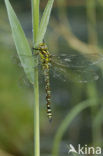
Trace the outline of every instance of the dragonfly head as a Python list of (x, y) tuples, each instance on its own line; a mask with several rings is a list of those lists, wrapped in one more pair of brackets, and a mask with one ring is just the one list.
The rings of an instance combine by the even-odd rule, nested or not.
[(42, 50), (47, 50), (48, 48), (46, 44), (44, 43), (40, 43), (39, 48), (42, 52)]

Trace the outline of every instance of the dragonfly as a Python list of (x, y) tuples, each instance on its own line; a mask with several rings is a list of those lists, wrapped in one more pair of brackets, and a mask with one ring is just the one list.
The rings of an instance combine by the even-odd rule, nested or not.
[(50, 122), (52, 121), (52, 117), (51, 104), (51, 96), (50, 81), (49, 75), (51, 60), (51, 56), (46, 45), (43, 43), (41, 43), (38, 48), (35, 48), (33, 49), (39, 51), (39, 53), (41, 60), (42, 67), (44, 75), (45, 81), (45, 85), (46, 97), (47, 105), (46, 103), (47, 109), (47, 115)]
[[(62, 72), (64, 75), (68, 73), (73, 72), (74, 73), (73, 77), (76, 81), (79, 80), (79, 82), (85, 82), (85, 83), (91, 80), (98, 80), (99, 77), (97, 73), (97, 69), (98, 69), (96, 65), (103, 61), (103, 55), (101, 54), (97, 54), (97, 53), (81, 55), (82, 54), (73, 54), (73, 53), (58, 55), (60, 56), (52, 55), (49, 51), (47, 46), (45, 43), (41, 43), (37, 48), (32, 48), (33, 50), (32, 56), (34, 60), (37, 57), (35, 56), (39, 56), (39, 64), (41, 64), (42, 70), (44, 75), (45, 85), (46, 97), (46, 101), (47, 115), (50, 122), (52, 121), (52, 117), (51, 102), (51, 97), (50, 80), (50, 73), (52, 66), (53, 68), (52, 72), (54, 69), (57, 76), (59, 75), (57, 74), (58, 72), (60, 76)], [(24, 55), (21, 57), (27, 57), (28, 60), (30, 56), (24, 56)], [(38, 52), (35, 54), (34, 50)], [(68, 77), (70, 76), (69, 74)]]

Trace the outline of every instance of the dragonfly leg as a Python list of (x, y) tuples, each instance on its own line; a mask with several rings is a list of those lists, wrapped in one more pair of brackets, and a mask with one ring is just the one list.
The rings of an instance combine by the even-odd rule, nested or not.
[(34, 50), (40, 50), (37, 48), (32, 47), (32, 55), (36, 55), (36, 56), (39, 55), (39, 52), (35, 52), (35, 54), (34, 54)]
[(39, 50), (39, 48), (36, 48), (32, 47), (32, 50)]

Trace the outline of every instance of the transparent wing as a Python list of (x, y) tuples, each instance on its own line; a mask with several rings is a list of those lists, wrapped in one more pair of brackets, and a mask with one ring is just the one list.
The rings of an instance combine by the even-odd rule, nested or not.
[(98, 66), (101, 61), (103, 61), (103, 55), (101, 54), (90, 54), (86, 55), (74, 54), (63, 54), (59, 56), (54, 56), (53, 54), (52, 59), (52, 63), (54, 68), (55, 74), (55, 76), (62, 77), (63, 80), (67, 79), (68, 78), (69, 78), (74, 81), (83, 82), (87, 83), (86, 82), (94, 80), (98, 80), (100, 76), (99, 69), (99, 67)]
[[(34, 68), (40, 64), (40, 61), (36, 62), (38, 61), (36, 61), (38, 56), (36, 55), (31, 56), (27, 55), (20, 55), (21, 57), (27, 61), (34, 61), (34, 65), (33, 68)], [(12, 59), (13, 63), (17, 64), (19, 67), (22, 67), (20, 60), (17, 54), (16, 54), (12, 56)], [(29, 67), (28, 66), (28, 68), (29, 68)]]
[(77, 69), (90, 68), (88, 67), (93, 66), (101, 62), (102, 60), (103, 62), (103, 55), (101, 54), (94, 53), (92, 54), (82, 54), (84, 55), (78, 54), (62, 54), (59, 56), (52, 55), (52, 63), (63, 68), (63, 67), (68, 68), (74, 69), (77, 70), (75, 69), (79, 70)]
[[(103, 55), (101, 54), (97, 54), (93, 53), (95, 54), (88, 54), (84, 55), (78, 54), (63, 54), (58, 56), (54, 55), (51, 55), (51, 75), (54, 75), (52, 76), (57, 77), (65, 81), (66, 80), (69, 78), (69, 79), (74, 81), (83, 82), (85, 83), (89, 81), (98, 80), (100, 76), (98, 64), (103, 61)], [(23, 58), (28, 60), (29, 59), (34, 60), (34, 62), (36, 62), (35, 59), (36, 60), (38, 56), (37, 55), (29, 56), (22, 55)], [(35, 64), (33, 68), (36, 66), (40, 65), (40, 60)], [(20, 63), (19, 61), (19, 65), (20, 67)], [(42, 71), (42, 68), (41, 69)]]
[[(19, 79), (18, 82), (19, 86), (22, 86), (24, 88), (26, 86), (30, 88), (32, 88), (32, 86), (28, 79), (27, 78), (24, 72), (19, 58), (17, 54), (13, 55), (11, 58), (13, 63), (16, 64), (17, 64), (17, 65), (20, 71), (21, 69), (22, 73), (23, 74), (21, 74)], [(37, 60), (38, 55), (29, 56), (25, 55), (21, 55), (22, 58), (27, 60), (26, 61), (26, 62), (29, 61), (34, 61), (34, 66), (32, 67), (33, 69), (38, 66), (39, 68), (40, 73), (39, 71), (40, 75), (39, 73), (40, 76), (40, 83), (44, 82), (43, 81), (43, 74), (40, 64), (40, 60), (39, 59), (41, 58), (38, 58), (38, 63)]]

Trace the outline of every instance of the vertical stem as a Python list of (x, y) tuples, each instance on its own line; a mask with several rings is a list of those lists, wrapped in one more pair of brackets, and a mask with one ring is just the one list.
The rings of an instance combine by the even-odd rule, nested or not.
[[(40, 156), (40, 129), (39, 114), (39, 89), (38, 74), (38, 67), (37, 67), (35, 68), (34, 69), (34, 156)], [(33, 43), (34, 45), (34, 41), (36, 45), (37, 33), (38, 35), (39, 21), (39, 0), (32, 0), (32, 17), (33, 33)], [(37, 62), (35, 63), (38, 63), (38, 59)]]
[[(88, 36), (89, 44), (94, 45), (92, 46), (97, 46), (98, 41), (96, 29), (96, 1), (94, 0), (87, 0), (87, 11), (88, 27)], [(94, 107), (91, 107), (92, 119), (92, 134), (94, 147), (96, 144), (100, 145), (101, 135), (101, 123), (98, 123), (98, 127), (95, 123), (96, 123), (95, 121), (95, 117), (99, 111), (99, 107), (98, 105)], [(89, 84), (88, 87), (88, 93), (90, 98), (95, 98), (95, 100), (98, 104), (99, 103), (98, 92), (97, 92), (95, 84), (93, 83), (94, 84)]]
[(32, 0), (32, 18), (33, 32), (33, 41), (37, 42), (36, 41), (39, 27), (39, 0)]
[(88, 37), (89, 43), (96, 46), (97, 44), (97, 40), (96, 25), (96, 5), (95, 7), (96, 3), (95, 0), (87, 0), (87, 13), (88, 27)]
[(38, 77), (38, 70), (36, 67), (34, 73), (35, 73), (34, 84), (35, 84), (34, 89), (34, 99), (35, 97), (34, 102), (34, 156), (40, 156), (40, 130), (39, 115), (39, 92)]

